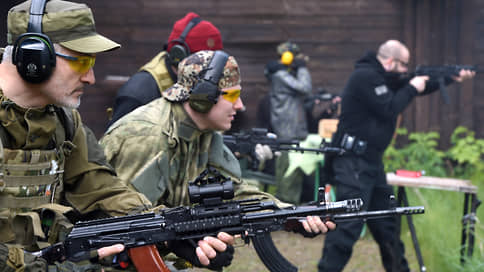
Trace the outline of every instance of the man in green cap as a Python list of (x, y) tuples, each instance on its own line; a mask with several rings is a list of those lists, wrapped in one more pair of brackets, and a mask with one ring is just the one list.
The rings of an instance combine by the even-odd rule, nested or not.
[[(118, 49), (120, 45), (97, 33), (91, 10), (85, 4), (56, 0), (35, 0), (24, 2), (10, 9), (8, 16), (8, 46), (4, 49), (0, 71), (0, 271), (47, 271), (46, 261), (23, 252), (35, 251), (64, 239), (72, 227), (72, 222), (81, 219), (85, 220), (105, 216), (119, 216), (142, 211), (151, 207), (151, 203), (145, 196), (130, 189), (116, 175), (114, 169), (107, 164), (105, 156), (94, 135), (82, 122), (77, 109), (86, 84), (95, 84), (93, 67), (97, 53)], [(121, 245), (101, 249), (93, 253), (102, 257), (124, 250)], [(81, 264), (76, 271), (93, 268), (93, 264)], [(206, 243), (204, 250), (214, 250), (211, 243)], [(49, 271), (55, 271), (56, 267), (49, 267)], [(214, 238), (215, 242), (224, 243)]]
[[(120, 119), (109, 128), (101, 140), (109, 163), (115, 167), (119, 176), (126, 181), (131, 181), (128, 185), (147, 196), (152, 203), (169, 207), (189, 205), (188, 182), (195, 180), (208, 167), (213, 167), (226, 176), (230, 176), (234, 183), (235, 199), (254, 198), (269, 199), (281, 206), (288, 205), (242, 181), (239, 162), (223, 143), (223, 136), (218, 132), (229, 130), (235, 115), (244, 105), (240, 97), (241, 88), (240, 71), (235, 58), (222, 51), (199, 51), (184, 59), (179, 65), (177, 82), (162, 93), (162, 97), (138, 108)], [(307, 232), (324, 233), (335, 224), (331, 222), (323, 223), (319, 217), (310, 217), (302, 223)], [(198, 250), (205, 247), (204, 241), (199, 241), (196, 251), (204, 266), (212, 262)]]
[[(84, 126), (77, 109), (86, 84), (94, 84), (95, 80), (93, 69), (96, 53), (118, 49), (120, 45), (96, 33), (92, 11), (84, 4), (53, 0), (46, 3), (42, 1), (24, 2), (10, 9), (8, 16), (8, 44), (4, 51), (0, 69), (0, 160), (1, 177), (0, 184), (0, 271), (35, 271), (48, 269), (44, 260), (24, 254), (23, 250), (34, 251), (45, 247), (64, 238), (72, 227), (71, 219), (105, 215), (118, 216), (147, 209), (152, 205), (144, 196), (129, 189), (116, 175), (113, 169), (106, 162), (103, 152), (92, 132)], [(104, 250), (102, 256), (123, 250), (115, 248), (114, 252)]]

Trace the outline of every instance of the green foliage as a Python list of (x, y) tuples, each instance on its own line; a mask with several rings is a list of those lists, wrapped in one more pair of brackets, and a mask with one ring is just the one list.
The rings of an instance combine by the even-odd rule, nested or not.
[[(466, 259), (466, 266), (461, 266), (460, 257), (462, 226), (461, 219), (464, 194), (458, 192), (438, 190), (407, 188), (407, 193), (410, 205), (424, 205), (426, 210), (425, 215), (413, 217), (425, 264), (429, 271), (484, 271), (484, 228), (479, 219), (484, 219), (484, 207), (477, 210), (477, 220), (475, 234), (475, 241), (473, 257)], [(398, 169), (416, 170), (425, 170), (428, 176), (450, 177), (472, 180), (474, 185), (478, 185), (478, 196), (484, 195), (484, 186), (480, 186), (484, 175), (484, 163), (482, 159), (484, 152), (484, 139), (476, 139), (473, 132), (464, 127), (457, 127), (451, 137), (451, 147), (446, 151), (437, 150), (437, 141), (440, 135), (436, 132), (422, 133), (411, 133), (408, 137), (410, 143), (400, 148), (396, 148), (393, 142), (384, 155), (385, 171), (392, 172)], [(408, 230), (405, 226), (402, 230), (402, 238), (407, 245), (407, 250), (413, 250), (410, 246), (411, 240)], [(398, 135), (403, 136), (407, 135), (407, 130), (397, 130)], [(411, 269), (418, 270), (418, 266)]]
[(452, 161), (454, 166), (453, 171), (454, 172), (452, 176), (457, 176), (462, 178), (469, 179), (479, 182), (478, 178), (484, 176), (484, 163), (482, 160), (482, 156), (484, 153), (484, 139), (475, 139), (475, 133), (462, 126), (458, 126), (455, 130), (451, 137), (452, 147), (447, 152), (448, 157)]
[[(385, 170), (388, 172), (392, 172), (403, 168), (408, 170), (417, 171), (425, 170), (426, 175), (428, 175), (441, 177), (446, 176), (444, 159), (445, 155), (445, 152), (437, 150), (438, 142), (440, 135), (436, 132), (425, 133), (417, 132), (415, 133), (411, 133), (408, 137), (411, 143), (399, 149), (396, 149), (393, 142), (391, 145), (386, 151), (384, 155)], [(408, 131), (401, 129), (396, 132), (400, 135), (406, 135)]]

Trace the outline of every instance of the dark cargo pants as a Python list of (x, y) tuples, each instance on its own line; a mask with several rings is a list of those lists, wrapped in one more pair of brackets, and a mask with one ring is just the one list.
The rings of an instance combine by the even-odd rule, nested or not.
[[(381, 162), (374, 162), (370, 163), (357, 156), (349, 155), (334, 158), (333, 165), (336, 195), (337, 200), (341, 200), (353, 198), (361, 198), (364, 204), (362, 209), (372, 211), (370, 210), (390, 209), (390, 197), (393, 193), (392, 187), (386, 183), (386, 176)], [(323, 255), (318, 265), (319, 272), (336, 271), (342, 271), (351, 256), (353, 246), (359, 237), (364, 223), (361, 219), (351, 221), (338, 223), (335, 231), (329, 232), (326, 237), (323, 250)], [(378, 244), (384, 268), (387, 272), (391, 271), (396, 272), (409, 271), (408, 264), (404, 256), (404, 246), (400, 239), (395, 237), (396, 227), (396, 219), (392, 217), (382, 219), (368, 220), (367, 225), (373, 237)], [(394, 245), (397, 240), (397, 246)]]

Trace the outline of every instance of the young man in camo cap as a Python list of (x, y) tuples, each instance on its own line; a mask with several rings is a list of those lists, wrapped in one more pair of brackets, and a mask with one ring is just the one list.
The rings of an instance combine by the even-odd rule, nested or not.
[[(170, 207), (189, 205), (188, 182), (192, 181), (210, 166), (220, 171), (223, 175), (230, 176), (234, 183), (235, 199), (254, 198), (254, 197), (273, 200), (279, 205), (285, 205), (269, 194), (262, 192), (255, 187), (249, 185), (241, 179), (240, 165), (232, 153), (223, 143), (223, 136), (218, 132), (230, 129), (232, 121), (237, 111), (244, 106), (240, 96), (241, 86), (240, 72), (236, 59), (222, 51), (200, 51), (184, 59), (179, 66), (177, 83), (163, 92), (162, 97), (136, 109), (122, 118), (108, 129), (101, 142), (104, 147), (109, 163), (114, 166), (121, 178), (130, 181), (129, 185), (146, 196), (155, 204)], [(334, 226), (333, 222), (323, 223), (319, 217), (310, 217), (302, 223), (307, 232), (325, 232)], [(214, 268), (212, 256), (218, 256), (215, 251), (208, 255), (203, 255), (200, 249), (206, 247), (207, 240), (198, 242), (196, 253), (202, 264)], [(228, 248), (232, 249), (231, 245), (233, 237), (225, 233), (219, 233), (218, 238), (226, 244), (213, 247), (219, 252), (224, 252)], [(177, 247), (182, 248), (189, 247), (188, 243)], [(173, 252), (178, 253), (176, 247)]]

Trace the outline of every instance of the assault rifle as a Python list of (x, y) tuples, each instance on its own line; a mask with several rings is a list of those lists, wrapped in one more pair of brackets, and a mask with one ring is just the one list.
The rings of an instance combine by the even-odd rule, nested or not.
[(345, 150), (341, 148), (327, 146), (323, 139), (319, 148), (306, 148), (300, 147), (300, 142), (297, 140), (280, 140), (267, 135), (268, 130), (264, 128), (252, 128), (250, 131), (235, 133), (231, 135), (223, 135), (224, 144), (233, 152), (237, 152), (242, 155), (247, 155), (251, 157), (253, 162), (252, 169), (257, 169), (257, 163), (255, 154), (255, 146), (258, 144), (267, 145), (271, 148), (272, 152), (282, 151), (311, 152), (318, 154), (322, 153), (324, 154), (329, 153), (338, 154), (342, 154)]
[[(304, 100), (304, 108), (307, 110), (311, 111), (313, 108), (316, 100), (318, 100), (322, 102), (330, 101), (338, 95), (337, 95), (330, 93), (325, 89), (321, 87), (318, 87), (315, 93), (305, 97)], [(335, 112), (337, 110), (339, 103), (332, 103), (328, 106), (331, 111), (331, 112)]]
[(417, 76), (429, 76), (429, 80), (436, 81), (438, 82), (441, 95), (447, 105), (451, 102), (445, 86), (445, 82), (446, 78), (450, 78), (453, 76), (459, 76), (460, 70), (466, 70), (477, 71), (476, 66), (468, 65), (446, 65), (442, 66), (417, 66), (414, 74)]
[(271, 272), (280, 272), (285, 271), (294, 272), (298, 269), (284, 258), (276, 248), (270, 236), (270, 232), (282, 230), (300, 232), (304, 233), (300, 222), (306, 215), (315, 215), (334, 222), (357, 219), (364, 220), (400, 215), (420, 214), (424, 212), (424, 207), (396, 207), (388, 210), (368, 211), (359, 211), (363, 204), (361, 198), (328, 203), (323, 201), (324, 189), (320, 190), (320, 199), (313, 205), (284, 208), (279, 208), (271, 201), (261, 201), (256, 199), (240, 200), (233, 200), (234, 192), (231, 177), (225, 177), (210, 167), (194, 181), (189, 183), (189, 196), (193, 205), (189, 207), (177, 207), (149, 213), (96, 220), (77, 223), (64, 242), (58, 243), (34, 254), (43, 257), (50, 263), (66, 259), (76, 262), (89, 259), (91, 250), (119, 243), (124, 244), (131, 259), (138, 271), (169, 271), (161, 259), (154, 245), (175, 240), (199, 240), (206, 236), (215, 236), (220, 232), (226, 232), (233, 235), (240, 234), (245, 243), (252, 242), (259, 257)]

